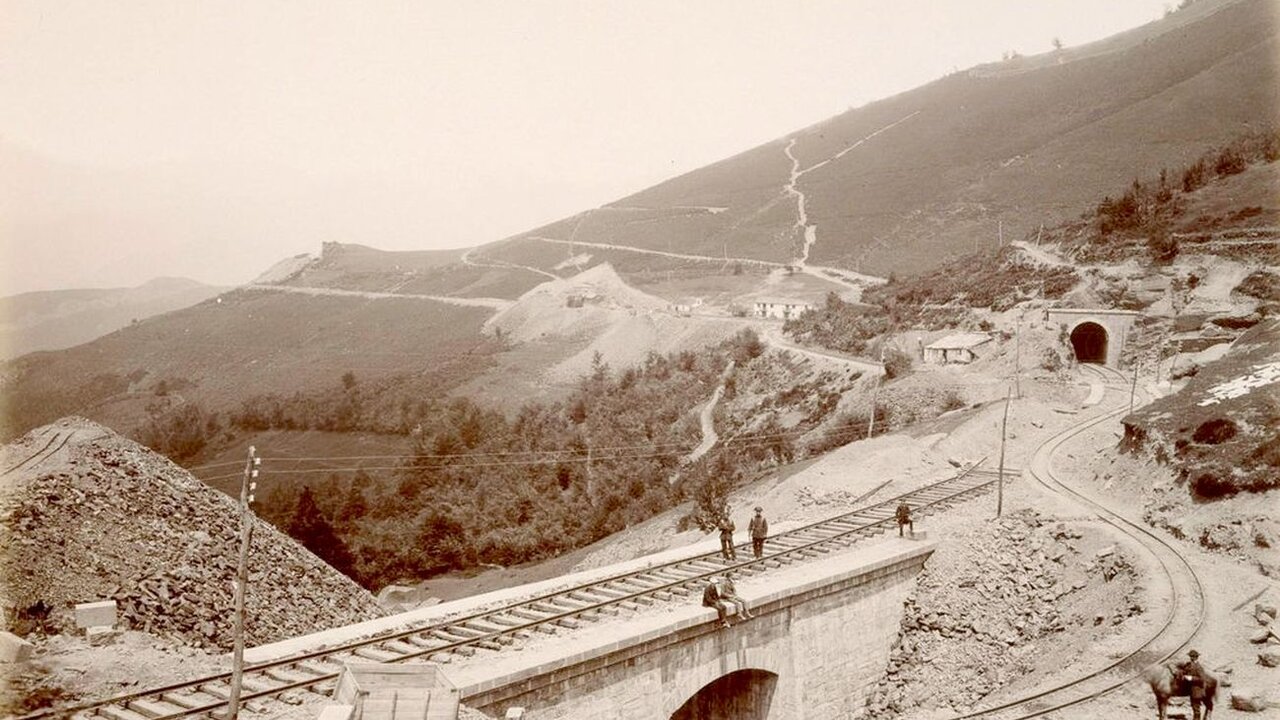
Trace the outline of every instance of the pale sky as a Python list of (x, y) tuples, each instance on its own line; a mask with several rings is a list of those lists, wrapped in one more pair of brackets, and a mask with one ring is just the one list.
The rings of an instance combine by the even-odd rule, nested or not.
[(604, 203), (858, 106), (1017, 50), (1026, 55), (1049, 51), (1054, 36), (1073, 46), (1157, 19), (1170, 2), (1149, 0), (775, 1), (716, 0), (425, 2), (299, 0), (104, 2), (100, 0), (0, 0), (0, 263), (0, 295), (39, 289), (134, 285), (161, 274), (223, 284), (245, 282), (285, 255), (318, 251), (321, 241), (336, 240), (395, 250), (463, 247), (493, 241)]

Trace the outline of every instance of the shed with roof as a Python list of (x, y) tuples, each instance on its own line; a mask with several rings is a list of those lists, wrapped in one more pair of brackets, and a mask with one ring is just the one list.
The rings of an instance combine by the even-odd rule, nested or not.
[(930, 344), (924, 348), (924, 358), (926, 362), (937, 364), (962, 363), (970, 363), (979, 357), (990, 346), (991, 336), (985, 333), (959, 333), (946, 336)]

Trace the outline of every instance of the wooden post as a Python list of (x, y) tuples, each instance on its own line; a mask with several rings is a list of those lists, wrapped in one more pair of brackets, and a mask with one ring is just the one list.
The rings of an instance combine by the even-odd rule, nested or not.
[(1006, 400), (1001, 427), (1001, 441), (999, 459), (997, 499), (997, 510), (996, 517), (1000, 517), (1002, 513), (1003, 499), (1004, 463), (1007, 421), (1009, 412), (1009, 408), (1012, 391), (1011, 390), (1006, 393)]
[(1020, 329), (1021, 315), (1016, 319), (1015, 340), (1015, 385), (1017, 398), (1021, 399), (1020, 384)]
[(227, 711), (224, 717), (228, 720), (237, 720), (242, 689), (244, 658), (245, 595), (248, 578), (248, 555), (253, 527), (252, 515), (249, 508), (253, 498), (251, 491), (257, 487), (253, 480), (257, 475), (256, 467), (260, 462), (256, 455), (254, 446), (250, 446), (243, 477), (240, 496), (241, 526), (241, 536), (235, 592), (234, 631), (234, 641), (231, 685)]
[(1134, 407), (1134, 403), (1136, 391), (1136, 384), (1138, 376), (1138, 372), (1139, 364), (1135, 358), (1129, 405), (1129, 414), (1132, 414)]
[(873, 391), (867, 435), (868, 440), (872, 437), (874, 430), (876, 406), (879, 388), (883, 384), (884, 374), (885, 347), (882, 347), (880, 359), (882, 367), (882, 375), (877, 379), (877, 383)]

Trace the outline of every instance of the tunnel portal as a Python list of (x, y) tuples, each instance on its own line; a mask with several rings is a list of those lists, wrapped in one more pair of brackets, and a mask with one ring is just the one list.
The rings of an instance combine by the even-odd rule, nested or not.
[(1106, 364), (1108, 339), (1106, 329), (1097, 323), (1091, 322), (1082, 322), (1071, 332), (1070, 339), (1078, 363), (1101, 364)]

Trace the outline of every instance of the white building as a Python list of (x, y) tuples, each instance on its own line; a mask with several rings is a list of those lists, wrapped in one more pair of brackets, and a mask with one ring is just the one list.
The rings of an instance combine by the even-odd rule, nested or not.
[(938, 364), (959, 363), (969, 363), (976, 359), (986, 350), (985, 346), (991, 342), (991, 337), (984, 333), (959, 333), (946, 336), (932, 343), (924, 348), (924, 358), (926, 362)]
[(780, 319), (792, 319), (807, 310), (815, 309), (813, 303), (792, 299), (762, 298), (755, 301), (754, 306), (754, 314), (760, 317)]

